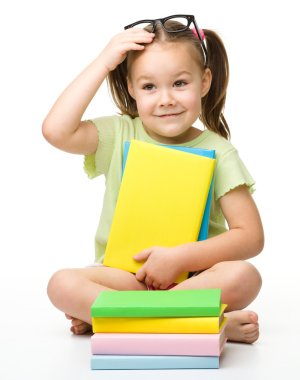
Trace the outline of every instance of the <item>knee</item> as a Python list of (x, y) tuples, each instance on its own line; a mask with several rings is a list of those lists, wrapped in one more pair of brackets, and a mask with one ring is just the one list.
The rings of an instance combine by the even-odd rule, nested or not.
[(236, 288), (237, 286), (241, 289), (245, 289), (252, 290), (256, 294), (258, 293), (262, 285), (262, 279), (260, 274), (256, 267), (250, 263), (246, 261), (235, 261), (232, 269), (233, 273), (233, 278)]
[(48, 296), (51, 301), (56, 307), (61, 308), (62, 305), (65, 299), (73, 295), (76, 287), (76, 276), (74, 276), (74, 271), (71, 269), (63, 269), (54, 273), (48, 282), (47, 291)]
[(228, 308), (233, 309), (241, 309), (245, 307), (249, 304), (255, 299), (259, 292), (262, 285), (262, 279), (260, 274), (254, 265), (246, 261), (235, 261), (231, 262), (227, 262), (216, 264), (222, 266), (223, 272), (224, 274), (224, 266), (226, 266), (226, 274), (230, 273), (226, 288), (224, 292), (224, 303), (228, 303)]

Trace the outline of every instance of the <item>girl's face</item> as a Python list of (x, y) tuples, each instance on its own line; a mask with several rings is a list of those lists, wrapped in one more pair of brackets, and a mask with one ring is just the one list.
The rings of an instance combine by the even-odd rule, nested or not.
[(211, 81), (211, 72), (207, 68), (203, 73), (195, 57), (194, 48), (187, 43), (180, 43), (153, 43), (147, 46), (143, 52), (137, 54), (132, 60), (130, 68), (130, 78), (128, 82), (128, 89), (131, 95), (136, 101), (139, 115), (148, 134), (159, 142), (167, 144), (182, 143), (191, 140), (202, 132), (192, 127), (193, 123), (198, 119), (201, 113), (201, 98), (208, 93)]

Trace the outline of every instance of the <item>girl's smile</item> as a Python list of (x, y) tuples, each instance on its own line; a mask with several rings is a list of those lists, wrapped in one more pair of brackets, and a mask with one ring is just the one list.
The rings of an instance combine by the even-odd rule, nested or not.
[(178, 116), (182, 115), (182, 112), (178, 112), (180, 113), (173, 113), (158, 115), (159, 117), (164, 118), (174, 118)]

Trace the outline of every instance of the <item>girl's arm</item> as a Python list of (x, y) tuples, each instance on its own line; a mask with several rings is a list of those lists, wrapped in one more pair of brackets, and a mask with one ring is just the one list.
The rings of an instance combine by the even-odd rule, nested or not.
[(130, 50), (144, 50), (144, 45), (153, 41), (154, 34), (149, 33), (142, 29), (131, 28), (115, 36), (104, 49), (101, 53), (62, 93), (53, 106), (43, 123), (42, 129), (44, 137), (53, 145), (60, 149), (73, 153), (84, 154), (90, 154), (96, 151), (98, 143), (98, 134), (96, 129), (92, 123), (81, 121), (83, 114), (99, 88), (110, 71), (123, 61)]
[[(221, 207), (228, 224), (229, 230), (217, 236), (200, 242), (189, 243), (179, 247), (182, 253), (185, 258), (182, 262), (183, 269), (191, 272), (209, 268), (218, 262), (236, 260), (245, 260), (255, 256), (262, 251), (264, 243), (264, 234), (261, 219), (255, 203), (246, 186), (239, 186), (226, 194), (220, 199)], [(186, 257), (183, 253), (187, 253)]]
[(229, 226), (229, 230), (219, 235), (203, 241), (193, 242), (170, 248), (160, 247), (153, 247), (143, 251), (134, 257), (138, 262), (146, 261), (136, 274), (137, 279), (144, 282), (148, 285), (156, 284), (163, 288), (169, 286), (178, 276), (181, 272), (193, 272), (207, 269), (220, 262), (236, 260), (245, 260), (257, 255), (262, 250), (264, 243), (264, 236), (262, 224), (256, 205), (246, 186), (240, 186), (226, 194), (220, 199), (222, 210)]

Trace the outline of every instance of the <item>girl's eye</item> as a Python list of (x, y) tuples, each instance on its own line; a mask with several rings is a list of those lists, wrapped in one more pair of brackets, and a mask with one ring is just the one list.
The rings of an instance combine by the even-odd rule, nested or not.
[(174, 85), (176, 87), (182, 87), (187, 84), (186, 82), (182, 80), (179, 80), (175, 82)]
[(143, 89), (149, 91), (153, 89), (154, 87), (154, 85), (152, 84), (145, 84), (143, 87)]

